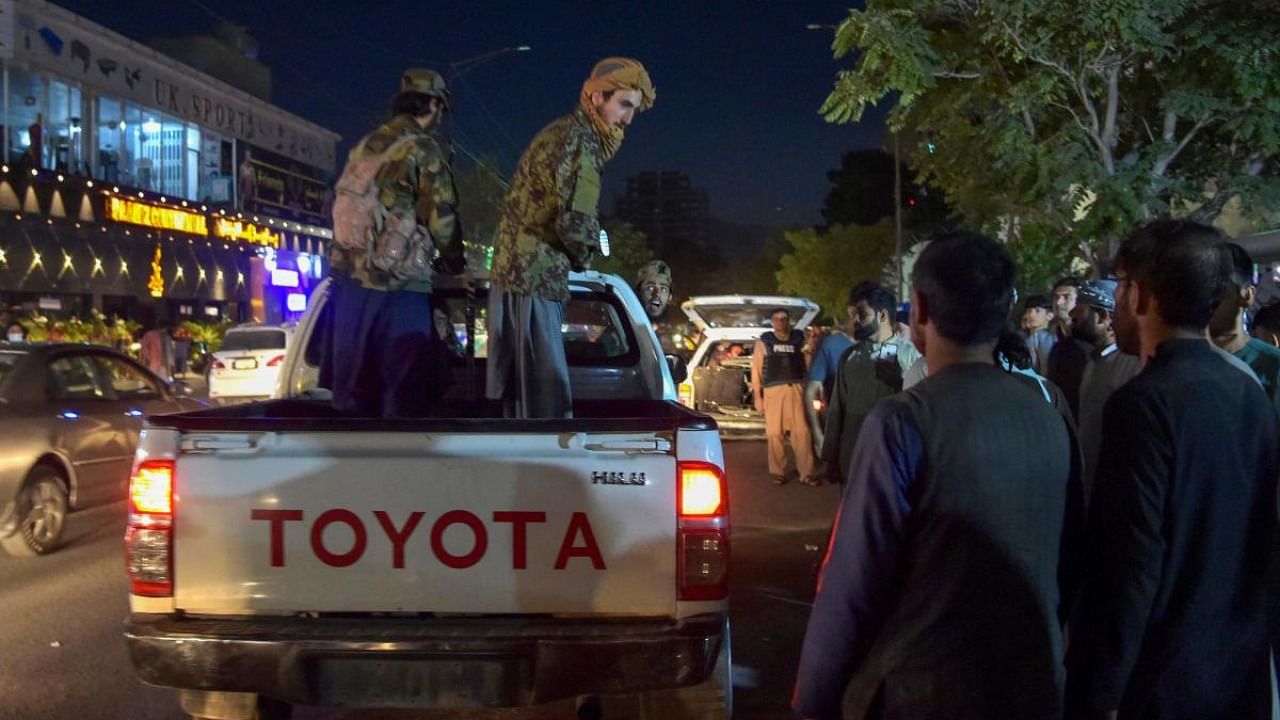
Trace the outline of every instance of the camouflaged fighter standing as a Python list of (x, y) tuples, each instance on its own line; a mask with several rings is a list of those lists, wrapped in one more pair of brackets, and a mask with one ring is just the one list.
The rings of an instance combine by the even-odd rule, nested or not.
[(361, 140), (351, 153), (337, 186), (334, 207), (334, 238), (330, 254), (332, 282), (330, 334), (321, 364), (320, 386), (332, 388), (335, 409), (361, 416), (406, 417), (425, 415), (451, 381), (446, 352), (434, 330), (430, 294), (435, 270), (457, 275), (465, 269), (460, 223), (456, 216), (457, 199), (446, 152), (433, 135), (448, 107), (449, 91), (441, 75), (428, 69), (409, 69), (402, 74), (399, 93), (392, 99), (392, 118)]
[(523, 155), (513, 177), (498, 230), (491, 273), (492, 288), (489, 297), (487, 397), (502, 400), (508, 417), (570, 417), (572, 409), (568, 370), (561, 331), (565, 303), (569, 299), (568, 272), (587, 269), (599, 248), (600, 225), (596, 216), (603, 166), (617, 151), (636, 112), (651, 108), (657, 94), (642, 63), (628, 58), (608, 58), (599, 62), (583, 85), (577, 109), (541, 130)]

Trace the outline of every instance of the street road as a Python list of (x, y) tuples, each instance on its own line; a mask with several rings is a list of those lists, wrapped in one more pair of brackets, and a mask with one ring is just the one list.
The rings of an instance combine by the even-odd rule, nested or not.
[[(127, 585), (121, 552), (125, 515), (123, 502), (72, 515), (66, 547), (45, 558), (23, 559), (0, 556), (0, 719), (137, 720), (179, 720), (183, 718), (173, 690), (145, 686), (134, 677), (121, 633), (127, 610)], [(764, 442), (725, 443), (733, 525), (731, 607), (736, 717), (758, 719), (791, 718), (787, 705), (820, 553), (812, 548), (823, 545), (840, 494), (837, 487), (810, 488), (794, 483), (779, 487), (769, 483)], [(441, 718), (449, 715), (404, 711), (358, 712), (325, 708), (297, 708), (293, 717), (304, 720)]]

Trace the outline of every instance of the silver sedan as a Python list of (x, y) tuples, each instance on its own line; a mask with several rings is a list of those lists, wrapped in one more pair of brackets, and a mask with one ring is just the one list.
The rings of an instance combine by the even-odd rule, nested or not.
[(183, 385), (171, 387), (129, 357), (101, 347), (66, 344), (30, 345), (0, 343), (0, 546), (11, 555), (28, 556), (45, 554), (59, 547), (69, 511), (124, 499), (141, 424), (145, 416), (199, 409), (204, 404), (186, 397)]

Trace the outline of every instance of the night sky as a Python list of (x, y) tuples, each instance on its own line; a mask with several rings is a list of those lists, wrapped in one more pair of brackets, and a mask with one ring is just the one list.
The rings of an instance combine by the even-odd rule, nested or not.
[(460, 152), (495, 157), (508, 176), (525, 145), (543, 125), (574, 107), (581, 83), (596, 60), (609, 55), (629, 55), (645, 63), (658, 90), (657, 107), (636, 119), (619, 154), (606, 166), (601, 212), (608, 213), (627, 176), (645, 170), (680, 170), (710, 194), (712, 215), (729, 220), (783, 227), (816, 223), (827, 188), (826, 173), (847, 149), (881, 146), (884, 114), (878, 112), (859, 125), (828, 126), (816, 112), (828, 92), (838, 66), (830, 55), (831, 30), (805, 30), (806, 23), (838, 23), (850, 4), (799, 0), (788, 2), (558, 2), (527, 0), (522, 2), (371, 0), (359, 3), (292, 0), (134, 0), (123, 4), (98, 0), (59, 0), (55, 3), (135, 40), (205, 33), (219, 17), (247, 26), (260, 44), (259, 59), (273, 70), (273, 103), (344, 136), (341, 152), (383, 118), (401, 69), (424, 65), (438, 69), (508, 46), (529, 45), (533, 50), (470, 65), (454, 85), (455, 113), (449, 130)]

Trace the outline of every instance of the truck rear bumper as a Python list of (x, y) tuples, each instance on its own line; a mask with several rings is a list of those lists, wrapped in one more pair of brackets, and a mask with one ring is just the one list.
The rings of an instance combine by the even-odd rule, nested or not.
[(255, 693), (297, 704), (361, 707), (514, 707), (538, 704), (575, 696), (624, 693), (692, 686), (706, 681), (726, 640), (727, 622), (723, 615), (702, 615), (679, 621), (664, 619), (587, 620), (508, 618), (261, 618), (200, 619), (134, 614), (126, 623), (126, 638), (134, 667), (144, 682), (183, 689)]

